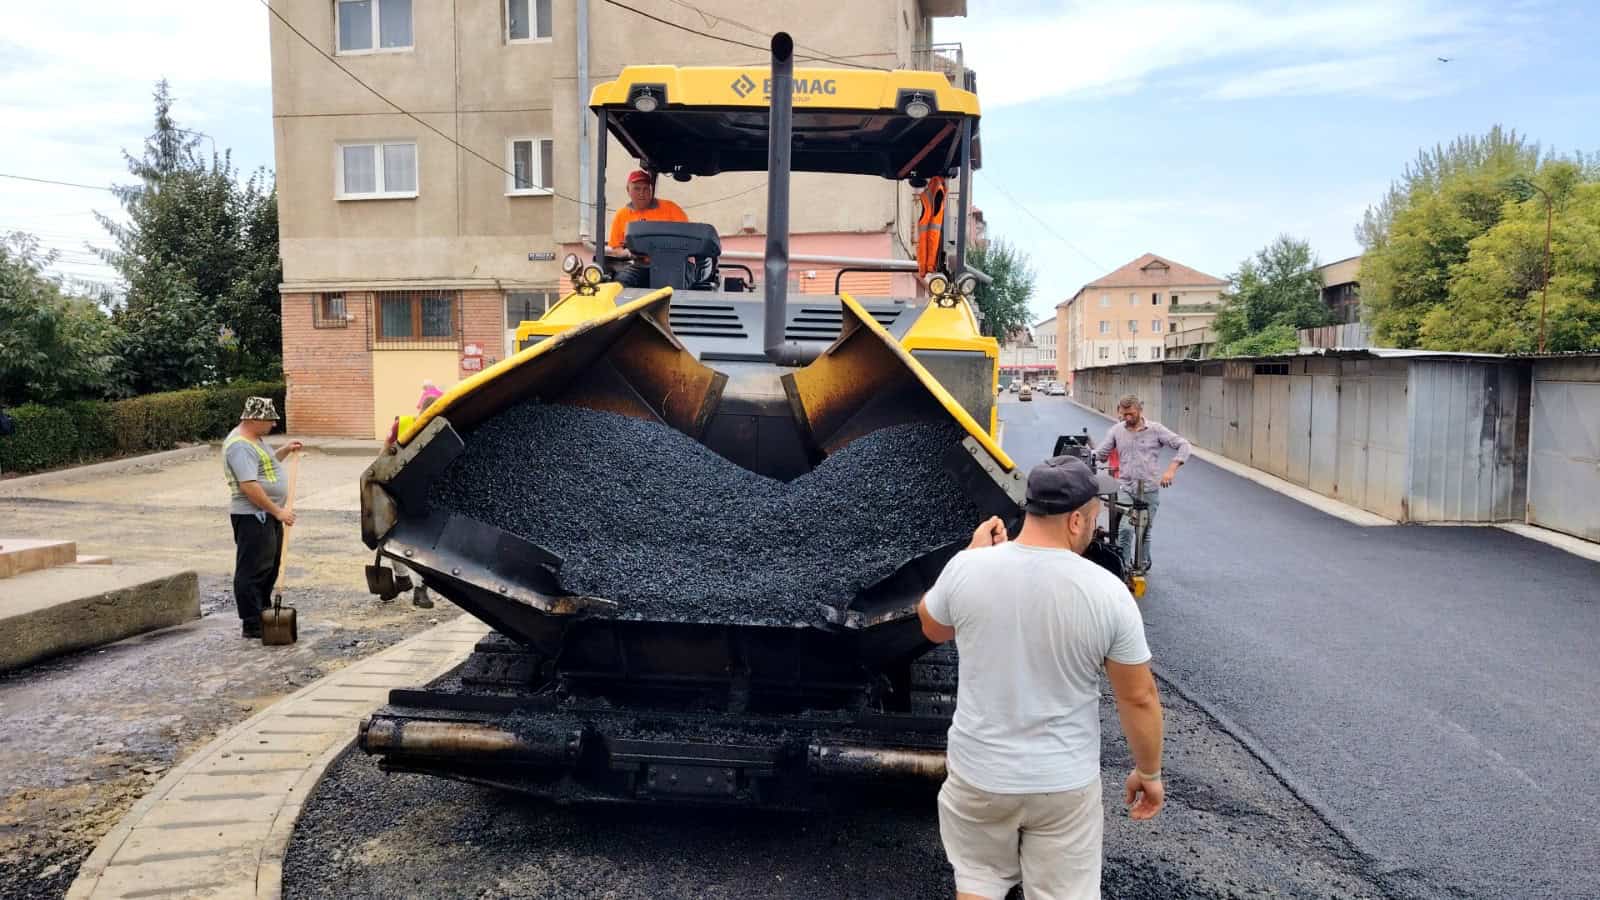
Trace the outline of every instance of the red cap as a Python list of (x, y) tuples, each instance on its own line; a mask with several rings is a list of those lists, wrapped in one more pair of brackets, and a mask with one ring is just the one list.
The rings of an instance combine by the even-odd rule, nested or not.
[(654, 183), (654, 177), (649, 173), (643, 170), (635, 170), (629, 176), (627, 180), (627, 184), (640, 183)]

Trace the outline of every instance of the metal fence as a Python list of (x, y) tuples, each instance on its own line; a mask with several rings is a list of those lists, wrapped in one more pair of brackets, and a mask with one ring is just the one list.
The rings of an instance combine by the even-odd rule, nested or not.
[(1533, 364), (1530, 455), (1527, 490), (1528, 522), (1594, 541), (1600, 541), (1600, 356), (1539, 360)]
[(1416, 357), (1388, 358), (1359, 353), (1256, 360), (1177, 361), (1080, 370), (1074, 376), (1078, 400), (1111, 415), (1121, 395), (1138, 394), (1152, 416), (1188, 437), (1194, 444), (1337, 499), (1399, 521), (1503, 521), (1523, 519), (1529, 466), (1527, 365), (1514, 361)]

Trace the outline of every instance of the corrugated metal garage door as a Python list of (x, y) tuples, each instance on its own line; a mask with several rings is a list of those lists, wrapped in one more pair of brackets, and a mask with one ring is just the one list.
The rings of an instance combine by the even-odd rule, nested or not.
[(1600, 382), (1534, 380), (1527, 512), (1530, 523), (1600, 542)]

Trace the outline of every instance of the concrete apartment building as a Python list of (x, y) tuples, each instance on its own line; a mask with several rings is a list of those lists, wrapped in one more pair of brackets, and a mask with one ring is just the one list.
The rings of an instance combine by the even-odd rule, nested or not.
[[(965, 15), (965, 0), (836, 0), (832, 2), (696, 0), (705, 15), (663, 0), (640, 0), (640, 10), (682, 26), (681, 30), (595, 0), (270, 0), (287, 24), (270, 16), (275, 151), (284, 278), (282, 304), (289, 429), (304, 434), (381, 437), (394, 416), (412, 409), (423, 378), (446, 387), (509, 354), (508, 329), (559, 297), (559, 259), (610, 223), (592, 223), (594, 119), (586, 107), (588, 90), (631, 64), (764, 65), (765, 53), (693, 31), (765, 48), (766, 34), (783, 28), (796, 37), (800, 67), (839, 67), (807, 56), (827, 55), (859, 65), (942, 69), (959, 78), (959, 47), (931, 47), (933, 17)], [(792, 252), (861, 257), (912, 258), (917, 203), (909, 187), (875, 178), (801, 173), (793, 181)], [(766, 213), (763, 173), (741, 173), (683, 183), (662, 179), (659, 193), (720, 230), (726, 250), (760, 250)], [(613, 139), (608, 147), (607, 200), (610, 211), (625, 201), (624, 179), (635, 163)], [(903, 275), (846, 274), (844, 288), (867, 296), (909, 288)], [(791, 269), (792, 290), (832, 294), (834, 270), (798, 264)]]
[(1001, 379), (1020, 379), (1030, 384), (1057, 379), (1058, 335), (1056, 329), (1056, 316), (1052, 316), (1019, 331), (1001, 343), (999, 362)]
[(1057, 306), (1057, 327), (1061, 352), (1057, 359), (1061, 380), (1070, 381), (1075, 370), (1130, 362), (1159, 360), (1166, 357), (1168, 333), (1203, 329), (1215, 315), (1226, 281), (1149, 252), (1112, 272), (1083, 286), (1073, 297)]

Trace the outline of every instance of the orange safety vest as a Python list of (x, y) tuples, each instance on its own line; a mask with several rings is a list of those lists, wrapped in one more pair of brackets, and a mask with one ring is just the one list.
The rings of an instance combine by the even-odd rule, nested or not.
[(918, 274), (921, 278), (941, 268), (943, 250), (942, 235), (947, 191), (943, 177), (933, 177), (919, 196), (922, 211), (917, 224), (917, 252)]

